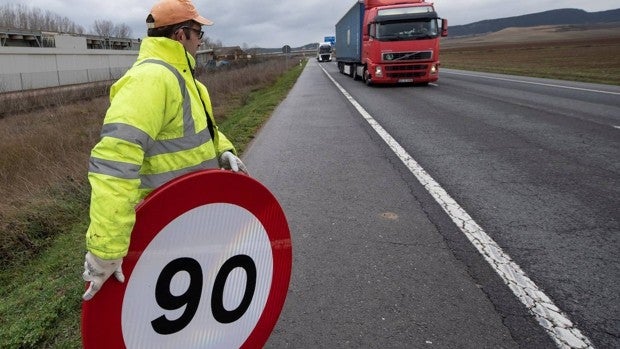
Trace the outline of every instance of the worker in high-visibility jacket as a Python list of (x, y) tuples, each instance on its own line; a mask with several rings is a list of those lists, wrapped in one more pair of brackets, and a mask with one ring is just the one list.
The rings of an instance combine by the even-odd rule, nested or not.
[(92, 187), (90, 213), (90, 225), (86, 234), (86, 252), (83, 279), (90, 284), (83, 296), (84, 300), (90, 300), (113, 273), (118, 281), (124, 282), (121, 266), (123, 257), (127, 254), (132, 230), (135, 222), (135, 207), (151, 191), (170, 180), (184, 174), (201, 169), (224, 168), (247, 173), (246, 167), (237, 156), (234, 146), (218, 129), (213, 116), (211, 103), (206, 87), (194, 78), (195, 57), (203, 35), (202, 26), (214, 24), (209, 20), (199, 15), (190, 0), (161, 0), (155, 4), (147, 18), (148, 36), (142, 42), (137, 60), (130, 70), (111, 87), (110, 104), (104, 120), (100, 139), (91, 152), (88, 178)]

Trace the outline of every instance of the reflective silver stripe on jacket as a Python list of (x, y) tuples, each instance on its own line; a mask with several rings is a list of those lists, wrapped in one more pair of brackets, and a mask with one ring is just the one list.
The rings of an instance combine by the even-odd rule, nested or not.
[(167, 140), (154, 140), (145, 132), (133, 126), (121, 123), (111, 123), (103, 125), (101, 134), (101, 138), (106, 137), (111, 137), (123, 140), (135, 144), (140, 145), (145, 152), (146, 157), (171, 153), (195, 148), (203, 144), (208, 142), (211, 138), (207, 128), (197, 133), (179, 138)]
[[(140, 175), (141, 183), (140, 189), (153, 189), (158, 187), (173, 179), (185, 174), (199, 170), (210, 168), (218, 168), (218, 162), (213, 159), (204, 162), (195, 166), (190, 167), (167, 172), (158, 174)], [(214, 160), (216, 165), (212, 167)]]
[[(208, 128), (196, 133), (191, 108), (191, 101), (183, 76), (172, 66), (165, 62), (153, 59), (148, 59), (139, 64), (152, 63), (162, 65), (172, 72), (177, 78), (183, 98), (183, 115), (184, 133), (183, 137), (167, 140), (155, 140), (142, 130), (130, 125), (122, 123), (112, 123), (103, 125), (101, 137), (112, 137), (139, 145), (144, 151), (146, 157), (172, 153), (196, 148), (210, 141), (211, 137)], [(219, 168), (218, 159), (210, 159), (198, 165), (158, 174), (139, 174), (140, 166), (121, 162), (90, 157), (89, 172), (104, 174), (125, 179), (141, 179), (141, 189), (153, 189), (178, 176), (194, 171), (207, 168)]]
[(139, 174), (140, 166), (138, 165), (122, 162), (110, 160), (106, 160), (94, 157), (91, 157), (89, 163), (89, 172), (94, 173), (103, 174), (125, 179), (139, 179)]

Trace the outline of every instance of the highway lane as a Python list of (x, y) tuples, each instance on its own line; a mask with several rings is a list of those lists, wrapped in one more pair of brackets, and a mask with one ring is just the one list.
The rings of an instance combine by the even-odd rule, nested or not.
[(352, 94), (465, 209), (556, 303), (580, 327), (601, 347), (619, 347), (620, 246), (618, 242), (620, 212), (618, 182), (620, 178), (620, 133), (616, 126), (620, 123), (620, 88), (616, 87), (444, 70), (440, 83), (428, 88), (380, 88), (379, 101), (376, 94), (339, 77)]
[[(289, 97), (279, 108), (245, 155), (253, 173), (281, 198), (293, 231), (294, 266), (291, 290), (281, 319), (268, 347), (422, 347), (554, 347), (548, 336), (425, 190), (327, 78), (312, 60)], [(337, 73), (334, 63), (322, 65), (480, 225), (597, 347), (618, 347), (618, 224), (619, 120), (620, 110), (618, 88), (444, 70), (438, 84), (425, 87), (369, 87)]]

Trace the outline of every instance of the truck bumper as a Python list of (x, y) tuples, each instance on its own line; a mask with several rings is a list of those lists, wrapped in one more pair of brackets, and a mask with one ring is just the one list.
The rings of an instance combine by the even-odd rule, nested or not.
[(368, 70), (371, 77), (372, 83), (381, 84), (410, 83), (426, 83), (433, 82), (438, 80), (439, 66), (439, 62), (415, 62), (417, 63), (399, 64), (370, 64)]

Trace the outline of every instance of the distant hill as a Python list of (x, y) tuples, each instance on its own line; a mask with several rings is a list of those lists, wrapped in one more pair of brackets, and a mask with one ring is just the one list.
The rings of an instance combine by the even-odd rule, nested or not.
[[(543, 12), (504, 18), (485, 20), (463, 25), (449, 26), (449, 38), (472, 36), (497, 32), (507, 28), (532, 27), (551, 25), (577, 25), (592, 24), (611, 23), (616, 22), (620, 24), (620, 9), (611, 10), (596, 12), (588, 12), (578, 9), (558, 9)], [(311, 43), (298, 47), (291, 47), (292, 51), (307, 50), (316, 50), (319, 43)], [(277, 53), (282, 52), (282, 48), (257, 48), (253, 50), (258, 53)]]
[(583, 10), (575, 9), (560, 9), (531, 14), (497, 19), (486, 20), (480, 21), (465, 25), (449, 26), (449, 36), (452, 37), (478, 35), (495, 32), (512, 27), (529, 27), (549, 25), (572, 25), (602, 23), (620, 22), (620, 9), (597, 12), (587, 12)]

